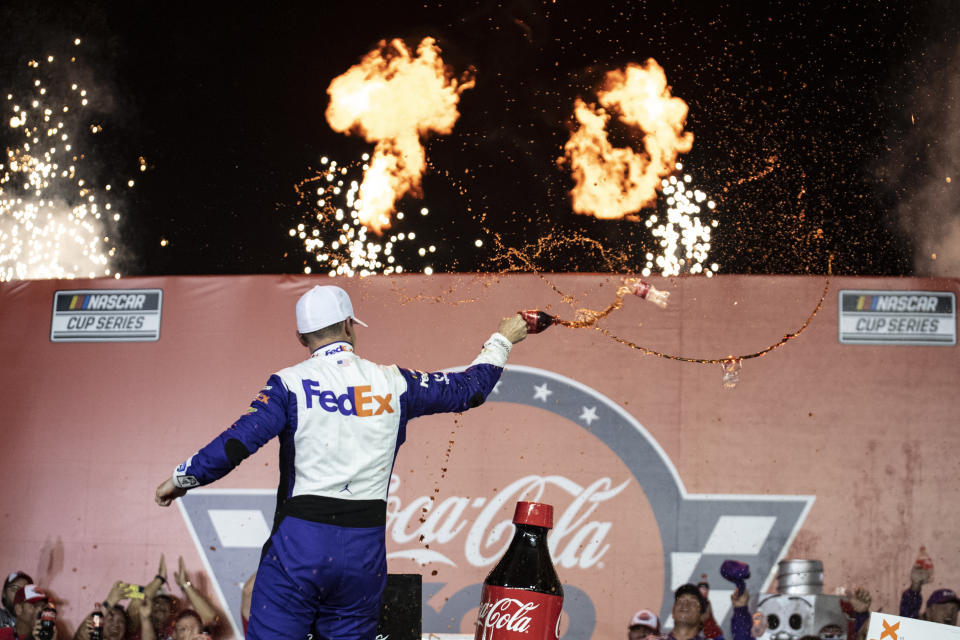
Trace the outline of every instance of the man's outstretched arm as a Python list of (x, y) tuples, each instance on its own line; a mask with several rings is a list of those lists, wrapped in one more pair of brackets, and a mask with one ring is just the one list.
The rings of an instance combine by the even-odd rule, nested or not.
[(480, 353), (464, 372), (440, 372), (430, 373), (400, 368), (407, 383), (406, 398), (408, 418), (443, 412), (461, 412), (483, 403), (498, 381), (512, 346), (527, 336), (527, 323), (517, 314), (502, 319), (496, 332), (484, 344)]

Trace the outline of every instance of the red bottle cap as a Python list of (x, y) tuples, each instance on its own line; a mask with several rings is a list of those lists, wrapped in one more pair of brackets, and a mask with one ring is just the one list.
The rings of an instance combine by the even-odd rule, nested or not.
[(513, 522), (517, 524), (531, 525), (551, 529), (553, 524), (553, 506), (545, 503), (527, 502), (518, 502), (516, 506)]

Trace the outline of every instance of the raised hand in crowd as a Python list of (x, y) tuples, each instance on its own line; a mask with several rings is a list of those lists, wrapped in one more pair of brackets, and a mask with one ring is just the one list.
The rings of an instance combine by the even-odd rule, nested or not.
[(921, 609), (923, 602), (921, 592), (923, 585), (929, 583), (932, 578), (932, 568), (925, 568), (919, 561), (912, 566), (910, 573), (910, 585), (901, 595), (899, 615), (905, 617), (919, 619), (921, 618)]
[(156, 640), (156, 633), (151, 618), (153, 598), (145, 598), (140, 603), (138, 607), (140, 616), (140, 640)]
[[(34, 622), (29, 638), (40, 638), (42, 621), (41, 617), (37, 616)], [(58, 636), (58, 630), (56, 625), (54, 625), (51, 640), (57, 640)]]
[(707, 599), (705, 608), (701, 616), (701, 632), (708, 640), (717, 639), (722, 639), (723, 633), (721, 628), (715, 619), (710, 601)]
[[(93, 629), (93, 613), (99, 613), (102, 617), (101, 628), (102, 640), (123, 640), (126, 634), (127, 620), (122, 607), (117, 604), (109, 605), (105, 602), (103, 604), (97, 603), (93, 612), (87, 615), (78, 627), (73, 637), (74, 640), (89, 640)], [(111, 594), (114, 594), (114, 589), (111, 589)]]
[(168, 574), (165, 559), (165, 555), (161, 552), (157, 573), (150, 583), (145, 586), (145, 595), (152, 597), (156, 595), (163, 585), (167, 583), (167, 578)]
[(118, 580), (113, 585), (102, 605), (103, 621), (103, 640), (123, 640), (128, 628), (127, 615), (121, 604), (122, 600), (131, 599), (133, 593), (142, 593), (141, 588), (137, 585)]
[(868, 590), (862, 587), (857, 587), (852, 596), (848, 598), (849, 601), (855, 613), (859, 614), (868, 613), (872, 602), (871, 594)]
[[(98, 613), (102, 616), (104, 615), (101, 603), (96, 603), (94, 606), (94, 611), (88, 614), (78, 626), (72, 640), (89, 640), (93, 629), (93, 617), (94, 613)], [(103, 626), (101, 620), (101, 628)]]
[(177, 583), (184, 595), (189, 601), (193, 610), (198, 614), (203, 625), (207, 626), (216, 624), (219, 620), (219, 616), (216, 610), (210, 602), (194, 587), (189, 579), (182, 555), (178, 560), (178, 569), (174, 577)]
[[(758, 637), (766, 631), (766, 618), (759, 611), (752, 618), (748, 608), (750, 597), (749, 591), (745, 588), (741, 590), (735, 590), (730, 596), (733, 609), (731, 620), (731, 633), (733, 640), (750, 640), (754, 637)], [(763, 628), (760, 630), (761, 622)]]
[(730, 595), (733, 608), (743, 607), (747, 607), (749, 602), (750, 594), (746, 588), (741, 591), (737, 589)]
[(160, 601), (155, 601), (162, 587), (167, 581), (167, 570), (164, 554), (161, 554), (157, 572), (153, 579), (143, 587), (143, 599), (132, 599), (127, 607), (128, 621), (128, 634), (133, 635), (142, 630), (142, 616), (150, 616), (144, 610), (144, 604), (149, 602), (148, 610), (157, 614), (151, 620), (154, 633), (159, 634), (163, 632), (169, 624), (173, 612), (172, 599), (167, 596), (162, 596)]
[(915, 564), (912, 568), (910, 574), (910, 589), (914, 591), (921, 591), (923, 585), (929, 583), (932, 578), (932, 569), (922, 567)]
[(131, 585), (123, 581), (118, 580), (112, 585), (111, 589), (103, 603), (103, 608), (111, 608), (120, 603), (120, 601), (128, 597), (127, 593), (128, 589)]
[(865, 587), (856, 587), (852, 595), (846, 597), (845, 602), (840, 603), (843, 608), (845, 604), (849, 604), (849, 608), (844, 608), (845, 613), (850, 617), (852, 609), (853, 630), (857, 632), (861, 629), (868, 626), (872, 598), (870, 593)]

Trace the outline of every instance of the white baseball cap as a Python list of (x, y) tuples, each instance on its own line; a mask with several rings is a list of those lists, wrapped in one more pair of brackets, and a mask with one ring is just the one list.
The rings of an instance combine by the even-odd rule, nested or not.
[(631, 620), (629, 627), (638, 626), (645, 626), (653, 630), (658, 634), (660, 630), (659, 618), (651, 611), (645, 609), (637, 612)]
[(354, 316), (352, 304), (348, 295), (342, 288), (335, 286), (323, 286), (317, 285), (302, 295), (296, 305), (297, 330), (301, 334), (310, 333), (350, 318), (355, 322), (365, 327), (368, 326)]

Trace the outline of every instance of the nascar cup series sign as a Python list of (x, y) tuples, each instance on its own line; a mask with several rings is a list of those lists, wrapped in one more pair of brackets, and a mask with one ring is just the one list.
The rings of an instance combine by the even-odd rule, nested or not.
[(841, 290), (839, 294), (839, 342), (849, 344), (866, 344), (950, 346), (956, 345), (957, 325), (955, 294), (951, 292), (909, 291), (863, 291)]
[(162, 302), (162, 289), (102, 289), (90, 290), (57, 291), (55, 295), (51, 328), (51, 342), (136, 342), (155, 341), (159, 340)]
[[(715, 577), (724, 559), (735, 559), (750, 563), (753, 577), (747, 583), (752, 592), (760, 592), (772, 578), (774, 566), (790, 546), (814, 500), (813, 496), (690, 494), (660, 444), (631, 414), (602, 394), (578, 382), (543, 369), (508, 365), (488, 402), (482, 425), (456, 441), (477, 476), (460, 480), (448, 477), (442, 493), (419, 480), (422, 471), (400, 451), (387, 499), (386, 539), (391, 572), (410, 567), (423, 574), (423, 633), (471, 633), (481, 599), (482, 579), (501, 557), (511, 539), (513, 507), (518, 500), (546, 501), (555, 505), (554, 527), (547, 539), (564, 588), (564, 639), (593, 638), (599, 623), (616, 616), (609, 603), (621, 590), (613, 586), (640, 575), (664, 620), (670, 615), (673, 588), (698, 579), (702, 572)], [(276, 491), (273, 487), (253, 489), (194, 489), (179, 502), (183, 517), (227, 610), (238, 624), (241, 584), (257, 569), (261, 547), (269, 535), (274, 512)], [(562, 460), (535, 461), (537, 439), (580, 441), (590, 462), (581, 466)], [(716, 618), (723, 621), (729, 612), (732, 589), (718, 583), (710, 592)], [(522, 444), (508, 442), (511, 428), (527, 415), (534, 417), (519, 430)], [(653, 574), (636, 563), (664, 567)], [(636, 609), (632, 591), (624, 608)]]

